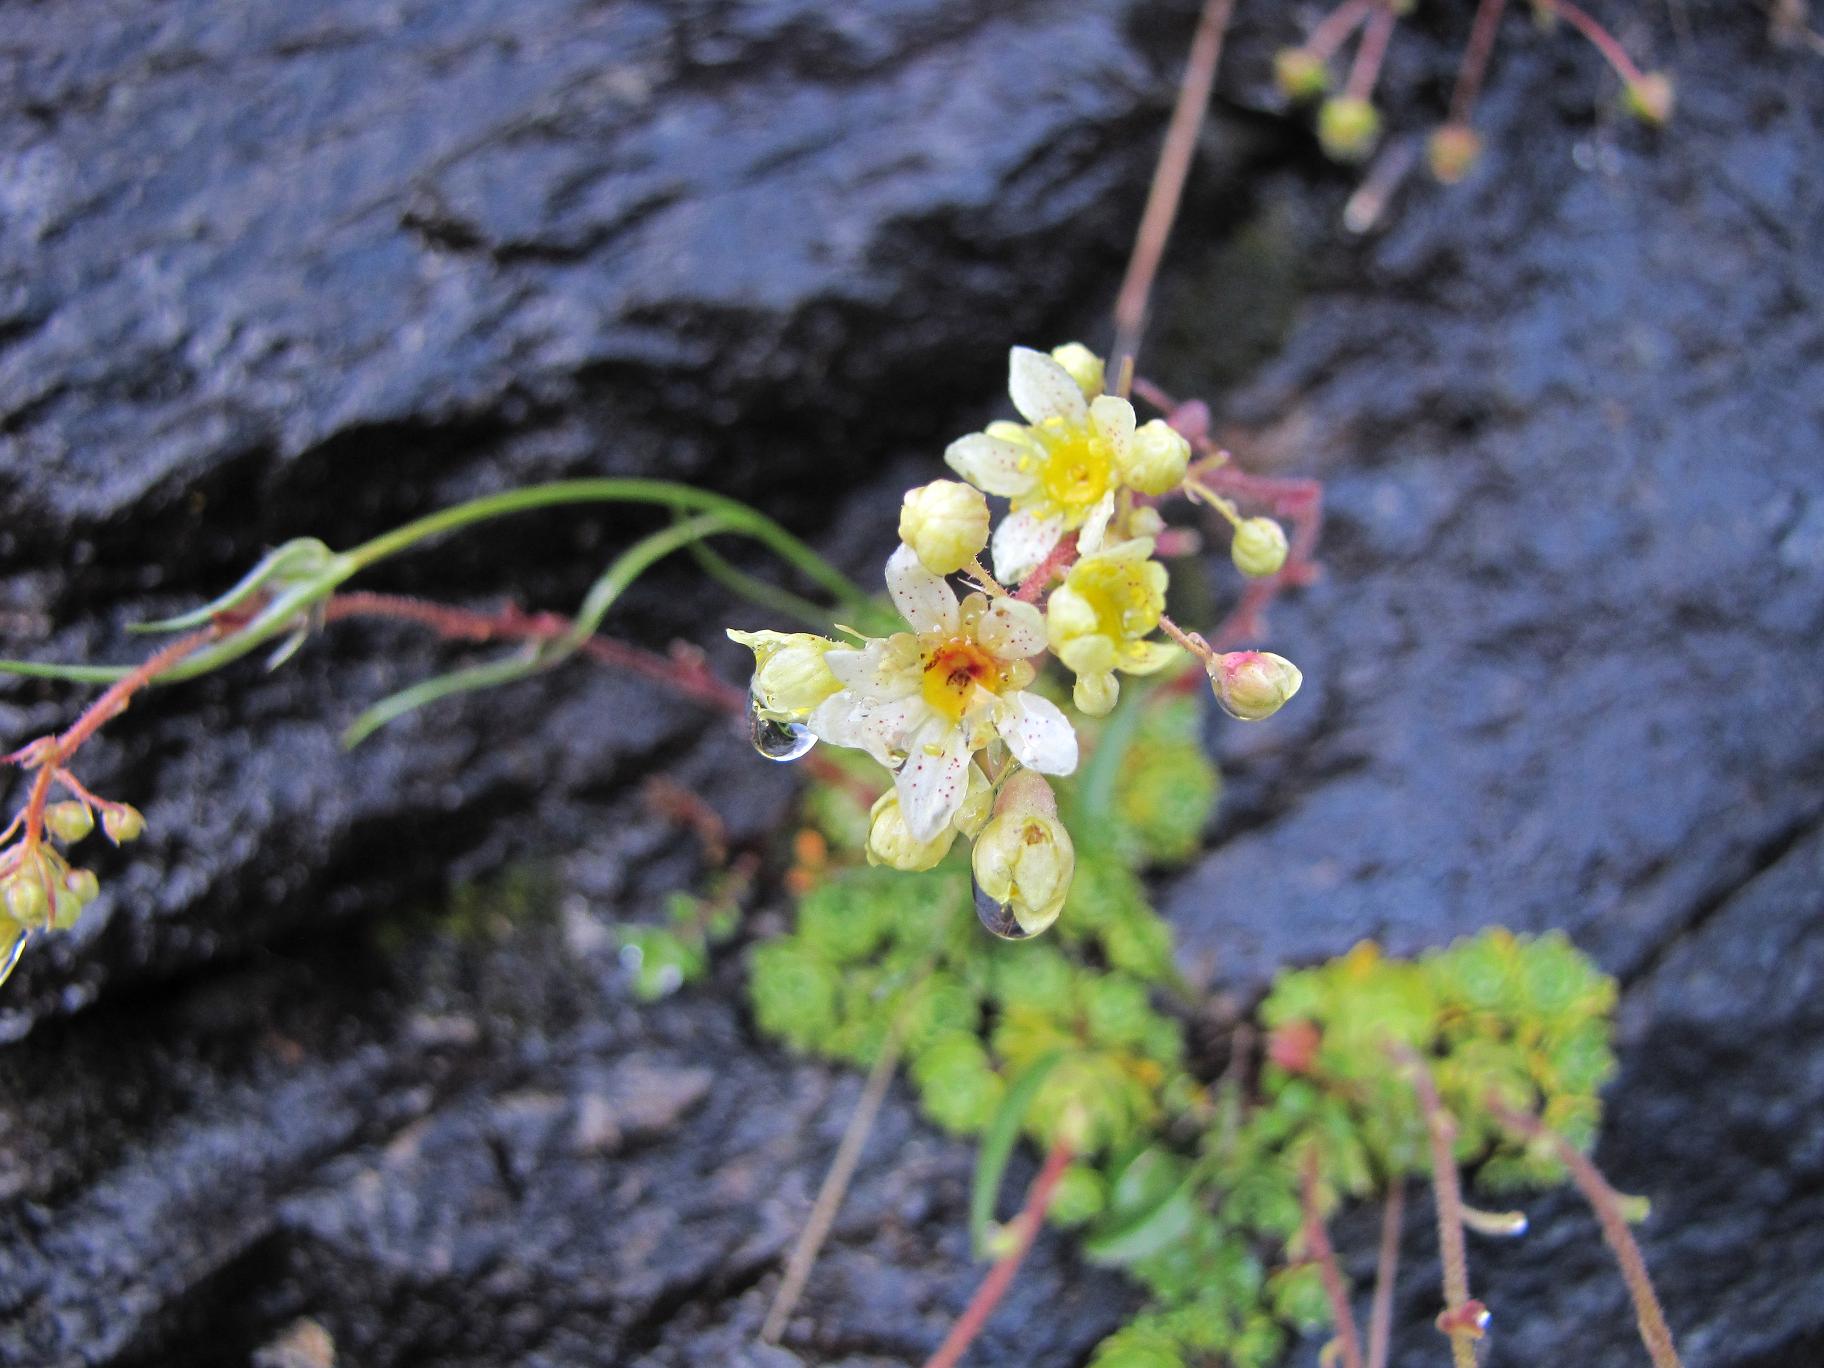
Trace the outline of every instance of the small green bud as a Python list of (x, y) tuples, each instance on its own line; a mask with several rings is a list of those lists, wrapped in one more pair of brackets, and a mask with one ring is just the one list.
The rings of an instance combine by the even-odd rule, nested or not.
[(4, 906), (6, 917), (23, 929), (41, 928), (49, 923), (51, 906), (42, 882), (33, 871), (21, 871), (9, 876), (4, 885)]
[(1097, 398), (1105, 391), (1105, 362), (1086, 346), (1075, 341), (1055, 348), (1050, 353), (1052, 359), (1060, 365), (1078, 385), (1087, 399)]
[(904, 820), (896, 790), (889, 789), (872, 806), (866, 854), (870, 865), (882, 865), (908, 872), (928, 870), (937, 865), (948, 852), (957, 835), (955, 825), (945, 826), (933, 840), (921, 841), (914, 837)]
[(1073, 702), (1076, 708), (1087, 716), (1100, 717), (1113, 711), (1119, 696), (1119, 683), (1113, 671), (1083, 673), (1077, 676), (1073, 689)]
[(47, 830), (55, 837), (66, 844), (80, 841), (92, 832), (94, 825), (93, 815), (86, 803), (71, 800), (50, 804), (44, 811), (44, 823)]
[(1321, 98), (1329, 88), (1329, 74), (1325, 63), (1315, 54), (1303, 48), (1286, 48), (1280, 50), (1274, 57), (1274, 73), (1277, 86), (1286, 98), (1295, 103), (1303, 103)]
[(1232, 546), (1232, 561), (1242, 573), (1252, 578), (1261, 578), (1277, 574), (1284, 564), (1288, 553), (1288, 540), (1281, 525), (1269, 517), (1252, 517), (1242, 521), (1235, 530)]
[(1432, 175), (1440, 182), (1447, 185), (1457, 184), (1471, 171), (1480, 159), (1482, 144), (1480, 137), (1465, 124), (1448, 123), (1436, 129), (1427, 142), (1427, 159)]
[(53, 909), (50, 925), (53, 929), (62, 931), (72, 929), (79, 919), (83, 904), (79, 895), (65, 888), (55, 890)]
[(1353, 162), (1364, 160), (1373, 149), (1379, 137), (1380, 123), (1378, 112), (1367, 100), (1346, 96), (1327, 98), (1320, 108), (1318, 120), (1319, 140), (1326, 153), (1335, 160)]
[(1662, 72), (1645, 73), (1625, 87), (1623, 95), (1624, 106), (1631, 115), (1643, 122), (1655, 126), (1662, 126), (1670, 119), (1674, 106), (1674, 90), (1670, 77)]
[(86, 869), (72, 868), (65, 877), (66, 889), (77, 897), (81, 905), (86, 907), (98, 897), (100, 889), (99, 880), (93, 872)]
[(991, 515), (982, 492), (962, 482), (940, 479), (910, 490), (904, 496), (898, 530), (901, 541), (912, 548), (921, 564), (935, 575), (950, 575), (969, 565), (987, 545)]
[(145, 819), (139, 810), (129, 805), (121, 805), (117, 807), (102, 810), (102, 823), (104, 832), (109, 839), (117, 845), (136, 840), (144, 831)]
[(1242, 721), (1259, 721), (1271, 716), (1296, 694), (1302, 683), (1302, 674), (1289, 660), (1272, 653), (1242, 650), (1216, 657), (1207, 664), (1215, 700), (1229, 716)]

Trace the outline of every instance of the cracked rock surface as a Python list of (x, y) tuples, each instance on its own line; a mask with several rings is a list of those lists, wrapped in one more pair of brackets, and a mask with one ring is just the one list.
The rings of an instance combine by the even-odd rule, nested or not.
[[(1598, 1159), (1619, 1187), (1654, 1199), (1641, 1239), (1689, 1364), (1768, 1368), (1824, 1361), (1824, 1153), (1824, 255), (1824, 116), (1817, 59), (1771, 47), (1753, 7), (1692, 4), (1689, 48), (1645, 25), (1622, 36), (1679, 71), (1678, 120), (1653, 137), (1591, 112), (1610, 88), (1587, 50), (1512, 22), (1481, 115), (1486, 165), (1454, 192), (1412, 183), (1366, 242), (1334, 228), (1347, 186), (1264, 101), (1264, 57), (1290, 34), (1248, 4), (1155, 317), (1158, 378), (1210, 399), (1243, 462), (1327, 479), (1326, 579), (1274, 607), (1272, 645), (1302, 664), (1306, 692), (1271, 725), (1211, 727), (1227, 791), (1206, 855), (1159, 888), (1193, 979), (1243, 1009), (1277, 964), (1335, 953), (1370, 934), (1405, 953), (1487, 924), (1564, 929), (1623, 981), (1622, 1062)], [(127, 658), (122, 624), (207, 597), (274, 542), (308, 531), (343, 546), (444, 501), (530, 479), (617, 472), (689, 478), (750, 499), (872, 577), (902, 488), (993, 407), (1010, 340), (1098, 339), (1191, 17), (1186, 5), (645, 3), (146, 5), (82, 0), (9, 12), (0, 95), (0, 649), (11, 656)], [(342, 754), (334, 734), (360, 705), (451, 658), (408, 629), (340, 627), (269, 678), (251, 666), (148, 698), (82, 757), (87, 780), (147, 810), (146, 840), (100, 867), (107, 893), (77, 934), (32, 945), (0, 1007), (0, 1365), (305, 1363), (328, 1342), (343, 1365), (891, 1365), (923, 1361), (975, 1286), (964, 1230), (972, 1157), (891, 1093), (833, 1237), (781, 1348), (754, 1336), (861, 1080), (787, 1057), (753, 1032), (735, 953), (703, 985), (653, 1008), (632, 1002), (607, 929), (701, 872), (690, 840), (652, 815), (641, 784), (657, 772), (706, 794), (745, 846), (780, 837), (794, 779), (688, 703), (635, 679), (580, 667), (440, 708)], [(1641, 1363), (1620, 1281), (1573, 1197), (1536, 1201), (1524, 1241), (1471, 1246), (1474, 1287), (1496, 1310), (1488, 1365)], [(542, 516), (390, 566), (373, 587), (562, 609), (645, 519), (612, 512)], [(1136, 1304), (1133, 1289), (1043, 1238), (971, 1362), (1074, 1365)], [(681, 564), (641, 583), (615, 624), (640, 642), (714, 641), (730, 609)], [(1419, 128), (1468, 18), (1453, 11), (1401, 32), (1387, 77), (1392, 126)], [(1436, 1266), (1425, 1203), (1413, 1203), (1396, 1362), (1435, 1363)], [(69, 719), (72, 691), (35, 685), (0, 690), (0, 737), (26, 739)], [(507, 868), (535, 871), (451, 908), (447, 884)], [(1340, 1225), (1344, 1256), (1365, 1275), (1375, 1214)]]

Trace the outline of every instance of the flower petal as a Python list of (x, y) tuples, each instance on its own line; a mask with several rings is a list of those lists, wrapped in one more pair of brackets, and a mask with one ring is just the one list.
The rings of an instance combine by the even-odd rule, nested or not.
[(1004, 597), (995, 600), (982, 617), (976, 628), (976, 640), (997, 658), (1006, 661), (1023, 660), (1043, 652), (1047, 642), (1046, 618), (1035, 605)]
[(995, 722), (999, 733), (1016, 759), (1027, 768), (1041, 774), (1066, 775), (1074, 771), (1078, 762), (1078, 743), (1076, 734), (1064, 713), (1048, 700), (1034, 693), (1021, 691), (1004, 697), (996, 707)]
[(1123, 650), (1118, 668), (1126, 673), (1140, 675), (1151, 674), (1181, 661), (1185, 658), (1182, 649), (1172, 643), (1157, 641), (1130, 642)]
[(943, 457), (947, 465), (971, 484), (987, 493), (1010, 498), (1025, 493), (1035, 481), (1034, 460), (1029, 450), (1018, 443), (984, 433), (971, 433), (949, 444)]
[(1115, 491), (1111, 488), (1089, 511), (1079, 532), (1078, 543), (1079, 554), (1085, 556), (1095, 555), (1100, 551), (1115, 507)]
[(926, 568), (911, 547), (901, 544), (887, 562), (886, 580), (890, 596), (904, 618), (917, 632), (938, 631), (955, 631), (959, 625), (958, 602), (955, 593), (944, 579)]
[(910, 633), (901, 633), (888, 638), (871, 639), (861, 648), (838, 647), (825, 653), (824, 662), (841, 685), (861, 701), (878, 702), (906, 696), (919, 688), (917, 641)]
[(892, 769), (904, 759), (916, 730), (931, 721), (931, 707), (920, 697), (908, 697), (876, 703), (865, 702), (846, 692), (831, 697), (810, 714), (805, 724), (814, 735), (834, 746), (863, 750), (884, 766)]
[(901, 814), (910, 833), (917, 841), (933, 841), (953, 819), (967, 795), (970, 755), (963, 729), (940, 717), (932, 720), (913, 739), (909, 756), (896, 778)]
[(1102, 395), (1092, 401), (1089, 407), (1091, 424), (1108, 444), (1114, 457), (1117, 469), (1125, 469), (1128, 459), (1128, 447), (1136, 428), (1136, 415), (1129, 400), (1110, 395)]
[(1010, 351), (1009, 392), (1015, 407), (1029, 423), (1036, 425), (1050, 418), (1060, 418), (1073, 427), (1083, 427), (1088, 421), (1089, 409), (1081, 389), (1065, 369), (1049, 356), (1029, 348), (1015, 347)]
[(1009, 514), (996, 529), (991, 544), (994, 573), (1003, 583), (1014, 584), (1032, 572), (1057, 544), (1065, 530), (1063, 517), (1041, 518), (1029, 510)]

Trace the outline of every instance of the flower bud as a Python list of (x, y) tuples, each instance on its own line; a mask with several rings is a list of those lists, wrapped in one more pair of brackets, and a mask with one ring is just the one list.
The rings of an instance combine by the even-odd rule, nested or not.
[(990, 819), (995, 799), (994, 787), (978, 764), (968, 765), (965, 796), (950, 824), (956, 832), (972, 840), (977, 836)]
[(972, 855), (972, 868), (978, 892), (1004, 907), (1027, 937), (1048, 929), (1062, 909), (1074, 871), (1075, 849), (1066, 829), (1056, 816), (1055, 798), (1041, 776), (1022, 770), (1004, 783), (995, 815), (978, 837)]
[(1274, 71), (1276, 83), (1282, 94), (1292, 102), (1301, 103), (1317, 99), (1325, 94), (1329, 85), (1329, 76), (1325, 63), (1316, 55), (1303, 48), (1285, 48), (1276, 53), (1274, 60)]
[(1252, 517), (1242, 521), (1235, 529), (1232, 546), (1232, 561), (1243, 574), (1253, 578), (1260, 578), (1277, 574), (1284, 564), (1288, 553), (1288, 541), (1282, 526), (1271, 518)]
[(77, 897), (82, 906), (87, 906), (97, 898), (100, 890), (98, 877), (88, 869), (72, 868), (65, 876), (66, 889)]
[(1058, 363), (1077, 384), (1087, 399), (1094, 399), (1105, 391), (1105, 368), (1103, 360), (1081, 343), (1072, 342), (1054, 348), (1050, 354), (1052, 359)]
[(1622, 100), (1629, 113), (1642, 122), (1657, 126), (1665, 124), (1671, 116), (1674, 104), (1674, 89), (1670, 78), (1664, 72), (1650, 72), (1627, 84)]
[(957, 834), (955, 826), (945, 826), (932, 841), (919, 841), (911, 833), (904, 819), (896, 790), (889, 790), (876, 801), (871, 810), (866, 856), (871, 865), (884, 865), (906, 872), (916, 872), (930, 869), (937, 865), (948, 852)]
[(60, 841), (67, 843), (79, 841), (91, 833), (94, 826), (93, 814), (85, 803), (72, 800), (50, 804), (44, 811), (44, 823), (46, 830)]
[(899, 538), (912, 548), (923, 566), (936, 575), (950, 575), (970, 564), (983, 550), (988, 540), (990, 517), (985, 495), (970, 485), (950, 480), (938, 480), (909, 491), (904, 498), (899, 523)]
[(137, 839), (143, 832), (145, 825), (144, 815), (131, 805), (124, 805), (103, 810), (102, 823), (105, 835), (117, 845)]
[(50, 925), (52, 929), (63, 931), (71, 930), (79, 920), (83, 905), (80, 895), (68, 888), (54, 889), (54, 902)]
[(743, 632), (730, 629), (727, 634), (733, 640), (755, 651), (756, 668), (750, 690), (759, 709), (770, 717), (795, 720), (803, 718), (842, 687), (824, 660), (825, 653), (837, 644), (832, 641), (810, 633)]
[(1481, 156), (1482, 143), (1478, 135), (1465, 124), (1447, 123), (1436, 130), (1428, 141), (1427, 156), (1431, 173), (1439, 182), (1449, 185), (1459, 183), (1473, 168)]
[(1145, 494), (1161, 495), (1176, 489), (1183, 481), (1191, 454), (1189, 441), (1162, 419), (1153, 419), (1137, 428), (1120, 454), (1121, 477), (1127, 485)]
[(28, 929), (43, 927), (47, 924), (51, 913), (51, 906), (42, 882), (34, 871), (20, 870), (5, 880), (3, 899), (5, 917), (20, 927)]
[(1318, 120), (1318, 136), (1324, 151), (1335, 160), (1351, 162), (1364, 160), (1373, 149), (1379, 137), (1380, 121), (1377, 111), (1367, 100), (1346, 96), (1327, 98), (1320, 108)]
[(1099, 673), (1084, 673), (1077, 676), (1073, 689), (1073, 702), (1077, 709), (1086, 715), (1096, 717), (1104, 716), (1113, 711), (1119, 696), (1119, 683), (1112, 670)]
[(1302, 674), (1291, 662), (1276, 654), (1256, 651), (1239, 651), (1215, 657), (1207, 665), (1216, 702), (1229, 716), (1242, 721), (1257, 721), (1272, 716), (1297, 692), (1302, 683)]

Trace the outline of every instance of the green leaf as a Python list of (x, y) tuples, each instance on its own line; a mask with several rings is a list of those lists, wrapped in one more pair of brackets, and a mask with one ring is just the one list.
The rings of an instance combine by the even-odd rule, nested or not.
[(979, 1146), (972, 1194), (969, 1225), (971, 1244), (978, 1257), (983, 1257), (989, 1228), (993, 1220), (995, 1204), (1004, 1172), (1018, 1138), (1025, 1114), (1045, 1077), (1062, 1057), (1062, 1051), (1055, 1051), (1038, 1060), (1015, 1080), (990, 1122)]

